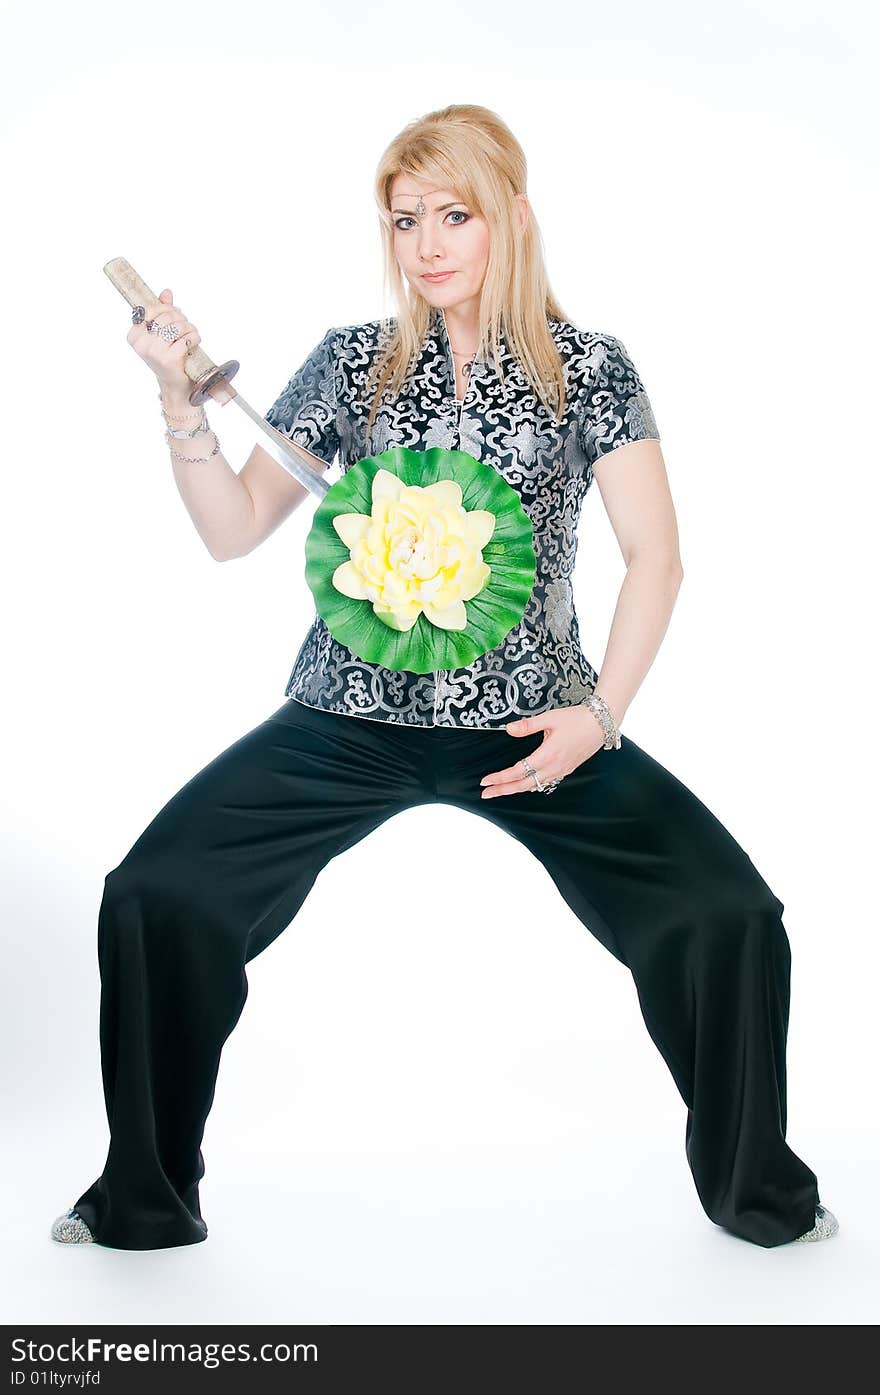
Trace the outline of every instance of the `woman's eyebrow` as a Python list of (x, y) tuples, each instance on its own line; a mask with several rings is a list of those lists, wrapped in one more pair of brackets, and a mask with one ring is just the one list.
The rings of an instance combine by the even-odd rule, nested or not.
[[(452, 202), (440, 205), (434, 210), (436, 212), (443, 211), (458, 204), (461, 204), (465, 201), (452, 201)], [(411, 216), (415, 216), (411, 210), (401, 209), (393, 209), (391, 213), (397, 213), (406, 214)]]

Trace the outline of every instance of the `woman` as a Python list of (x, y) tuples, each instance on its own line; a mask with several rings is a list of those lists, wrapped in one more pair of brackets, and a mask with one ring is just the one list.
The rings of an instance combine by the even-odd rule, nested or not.
[[(330, 329), (271, 405), (266, 420), (342, 470), (392, 446), (461, 448), (498, 471), (518, 493), (533, 526), (537, 577), (523, 618), (499, 645), (466, 668), (422, 674), (370, 665), (337, 641), (317, 614), (294, 663), (282, 706), (199, 772), (162, 808), (106, 882), (99, 917), (102, 1070), (111, 1141), (103, 1174), (52, 1227), (54, 1239), (140, 1249), (198, 1243), (208, 1236), (197, 1192), (205, 1168), (200, 1146), (225, 1042), (248, 996), (245, 965), (288, 926), (324, 865), (397, 812), (437, 800), (489, 818), (538, 856), (583, 924), (632, 972), (645, 1023), (687, 1106), (686, 1153), (701, 1204), (711, 1220), (761, 1247), (831, 1236), (838, 1222), (819, 1201), (816, 1175), (785, 1143), (790, 951), (779, 901), (734, 839), (694, 794), (618, 729), (665, 633), (682, 577), (675, 518), (651, 402), (621, 341), (573, 326), (550, 293), (526, 188), (524, 153), (504, 123), (482, 106), (451, 106), (411, 124), (392, 142), (379, 165), (375, 187), (396, 318)], [(136, 311), (128, 341), (156, 372), (178, 486), (197, 529), (217, 561), (250, 553), (306, 496), (307, 490), (260, 444), (236, 476), (201, 410), (192, 408), (182, 359), (199, 334), (164, 290), (159, 304)], [(628, 566), (600, 674), (581, 653), (571, 586), (579, 511), (595, 477)]]

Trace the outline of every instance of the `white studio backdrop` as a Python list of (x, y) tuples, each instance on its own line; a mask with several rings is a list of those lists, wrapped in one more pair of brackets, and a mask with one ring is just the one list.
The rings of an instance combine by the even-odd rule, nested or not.
[[(436, 1322), (866, 1321), (878, 1225), (868, 1190), (878, 1162), (876, 1111), (867, 1112), (876, 1061), (876, 801), (877, 229), (876, 15), (868, 4), (649, 4), (448, 4), (429, 14), (389, 6), (167, 5), (132, 10), (86, 2), (3, 10), (4, 282), (4, 834), (7, 1007), (2, 1019), (8, 1131), (15, 1146), (4, 1151), (9, 1320)], [(442, 806), (406, 812), (327, 867), (289, 929), (248, 967), (249, 1002), (225, 1049), (206, 1137), (202, 1202), (210, 1243), (184, 1251), (66, 1253), (48, 1242), (48, 1225), (102, 1170), (107, 1138), (100, 1083), (96, 928), (103, 878), (182, 783), (276, 708), (314, 608), (303, 573), (310, 500), (250, 557), (219, 565), (206, 552), (175, 489), (152, 375), (126, 343), (130, 312), (101, 269), (124, 255), (157, 293), (169, 285), (215, 361), (239, 358), (238, 390), (263, 412), (327, 328), (385, 314), (372, 179), (382, 148), (408, 120), (451, 102), (480, 102), (501, 114), (524, 146), (553, 290), (574, 322), (620, 336), (639, 367), (656, 414), (679, 523), (685, 578), (666, 638), (623, 727), (724, 821), (782, 901), (793, 953), (788, 1136), (843, 1225), (835, 1245), (763, 1251), (720, 1235), (701, 1211), (684, 1156), (685, 1107), (641, 1020), (631, 978), (574, 917), (540, 863), (489, 822)], [(599, 668), (624, 567), (595, 485), (582, 513), (575, 593), (585, 654)], [(227, 459), (240, 469), (259, 433), (233, 406), (209, 411)]]

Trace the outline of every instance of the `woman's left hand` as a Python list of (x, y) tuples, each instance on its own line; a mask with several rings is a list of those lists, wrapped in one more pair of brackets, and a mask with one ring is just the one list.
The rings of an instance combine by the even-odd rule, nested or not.
[[(565, 777), (604, 746), (604, 731), (591, 709), (578, 705), (526, 717), (507, 724), (505, 730), (514, 737), (528, 737), (544, 731), (543, 741), (525, 757), (536, 771), (541, 784)], [(487, 775), (480, 782), (484, 788), (481, 798), (535, 791), (535, 782), (531, 776), (523, 772), (521, 760), (514, 765)]]

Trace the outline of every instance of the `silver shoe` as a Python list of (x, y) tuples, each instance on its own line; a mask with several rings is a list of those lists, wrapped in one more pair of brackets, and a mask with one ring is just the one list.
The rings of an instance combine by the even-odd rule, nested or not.
[(820, 1241), (831, 1237), (839, 1232), (839, 1223), (834, 1214), (823, 1205), (818, 1203), (815, 1214), (815, 1224), (813, 1228), (795, 1239), (795, 1243)]
[(70, 1209), (54, 1221), (50, 1233), (52, 1239), (61, 1243), (72, 1244), (79, 1244), (93, 1242), (94, 1238), (88, 1226), (75, 1209)]

